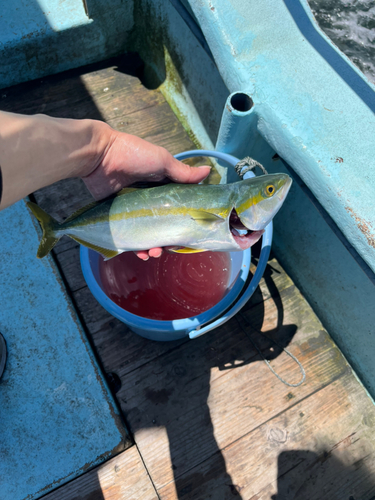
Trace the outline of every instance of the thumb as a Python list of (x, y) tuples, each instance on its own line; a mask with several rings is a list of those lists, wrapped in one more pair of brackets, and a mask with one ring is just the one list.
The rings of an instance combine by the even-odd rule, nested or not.
[(181, 183), (198, 183), (202, 181), (207, 178), (210, 173), (211, 169), (209, 166), (191, 167), (179, 161), (172, 157), (174, 160), (165, 165), (165, 175), (174, 182)]

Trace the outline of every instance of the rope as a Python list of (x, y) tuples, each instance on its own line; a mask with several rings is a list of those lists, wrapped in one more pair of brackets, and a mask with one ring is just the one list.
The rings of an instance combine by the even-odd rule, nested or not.
[[(270, 338), (262, 332), (256, 331), (261, 335), (267, 339), (268, 341), (272, 342), (276, 345), (292, 358), (296, 362), (299, 367), (302, 374), (302, 378), (298, 383), (294, 384), (290, 383), (286, 381), (280, 376), (277, 373), (270, 364), (270, 363), (263, 355), (261, 351), (249, 334), (242, 326), (238, 319), (237, 320), (238, 324), (242, 330), (247, 336), (258, 353), (271, 371), (281, 382), (290, 387), (297, 387), (301, 385), (305, 381), (306, 375), (305, 371), (300, 361), (289, 351), (281, 345), (276, 341)], [(239, 314), (242, 319), (250, 326), (251, 326), (245, 317), (240, 313)]]
[(257, 167), (260, 168), (264, 175), (268, 175), (268, 174), (267, 170), (263, 167), (264, 166), (252, 158), (250, 157), (246, 157), (241, 160), (235, 165), (235, 169), (239, 177), (243, 178), (244, 175), (249, 171), (253, 170)]

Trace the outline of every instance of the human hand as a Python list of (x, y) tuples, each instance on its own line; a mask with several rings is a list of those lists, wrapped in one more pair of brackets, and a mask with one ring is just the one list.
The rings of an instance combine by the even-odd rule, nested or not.
[[(168, 179), (178, 183), (198, 183), (205, 179), (210, 173), (210, 167), (204, 166), (195, 168), (182, 163), (174, 158), (166, 149), (152, 144), (138, 137), (113, 130), (108, 127), (101, 138), (103, 146), (102, 151), (93, 169), (87, 174), (81, 177), (95, 199), (99, 200), (117, 192), (122, 188), (130, 185), (138, 181), (158, 182)], [(143, 260), (147, 260), (151, 257), (160, 257), (163, 249), (159, 247), (135, 252), (137, 256)]]

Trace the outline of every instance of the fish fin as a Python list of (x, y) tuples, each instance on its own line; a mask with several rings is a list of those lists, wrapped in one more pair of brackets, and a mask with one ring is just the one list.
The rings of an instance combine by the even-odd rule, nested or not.
[(64, 220), (64, 224), (68, 222), (70, 222), (82, 214), (94, 207), (97, 206), (100, 202), (95, 201), (79, 209)]
[(195, 249), (187, 247), (183, 247), (177, 248), (177, 247), (175, 248), (169, 248), (168, 250), (175, 253), (184, 254), (188, 254), (199, 253), (209, 251), (205, 249)]
[(141, 188), (131, 187), (125, 187), (116, 193), (115, 196), (119, 196), (122, 195), (127, 194), (134, 191), (138, 190)]
[(89, 248), (101, 254), (105, 259), (106, 260), (108, 260), (124, 252), (118, 250), (114, 250), (108, 249), (93, 244), (86, 241), (74, 235), (74, 236), (68, 234), (68, 236), (80, 244)]
[(196, 222), (201, 223), (223, 222), (225, 221), (225, 219), (219, 215), (214, 213), (208, 212), (203, 210), (193, 209), (189, 209), (189, 214)]
[(36, 204), (32, 202), (27, 202), (28, 207), (40, 223), (43, 233), (42, 237), (37, 253), (37, 258), (42, 258), (46, 256), (52, 249), (59, 240), (61, 238), (55, 236), (55, 232), (59, 223), (49, 215), (42, 209)]

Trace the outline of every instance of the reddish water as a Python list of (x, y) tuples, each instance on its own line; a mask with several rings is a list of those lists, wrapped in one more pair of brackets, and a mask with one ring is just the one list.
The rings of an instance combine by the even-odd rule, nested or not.
[(137, 315), (156, 320), (170, 320), (186, 318), (197, 315), (211, 308), (222, 299), (226, 292), (230, 275), (231, 265), (230, 254), (225, 252), (209, 252), (185, 255), (173, 254), (166, 252), (159, 258), (151, 258), (145, 262), (141, 260), (132, 252), (126, 252), (108, 261), (100, 259), (99, 268), (103, 289), (110, 299), (124, 309)]

